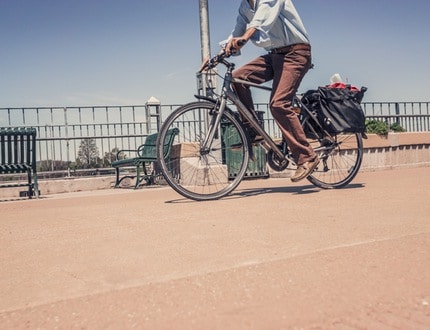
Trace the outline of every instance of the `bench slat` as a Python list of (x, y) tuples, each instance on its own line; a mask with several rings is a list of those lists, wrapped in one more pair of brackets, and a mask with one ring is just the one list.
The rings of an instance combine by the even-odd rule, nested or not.
[(31, 170), (31, 166), (30, 166), (27, 164), (8, 164), (4, 165), (0, 165), (0, 173), (6, 173), (4, 174), (13, 173), (24, 173), (30, 170)]

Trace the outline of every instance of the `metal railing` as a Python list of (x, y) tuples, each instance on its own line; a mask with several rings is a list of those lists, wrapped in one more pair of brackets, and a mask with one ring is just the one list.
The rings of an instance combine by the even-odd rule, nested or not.
[[(426, 132), (430, 131), (430, 102), (363, 102), (362, 105), (367, 120), (381, 120), (389, 125), (394, 124), (398, 124), (408, 132)], [(280, 137), (280, 132), (270, 113), (269, 105), (262, 103), (260, 104), (256, 104), (256, 110), (264, 113), (265, 128), (272, 137)]]
[[(109, 162), (103, 162), (104, 158), (111, 156), (118, 149), (129, 149), (134, 150), (145, 141), (146, 136), (157, 131), (162, 121), (166, 116), (180, 105), (145, 105), (123, 106), (58, 107), (16, 108), (0, 108), (0, 127), (36, 127), (38, 139), (37, 152), (37, 159), (45, 164), (46, 171), (66, 170), (70, 168), (70, 164), (76, 161), (81, 143), (84, 139), (93, 139), (97, 147), (97, 167), (109, 167)], [(409, 132), (430, 131), (430, 102), (369, 102), (362, 105), (368, 119), (382, 120), (390, 124), (395, 123), (399, 124)], [(270, 113), (269, 104), (258, 103), (255, 110), (263, 112), (265, 128), (272, 137), (280, 137), (280, 132)]]
[(0, 108), (0, 127), (35, 127), (37, 131), (37, 160), (51, 163), (49, 170), (63, 169), (65, 163), (67, 166), (76, 161), (80, 145), (83, 140), (90, 139), (95, 140), (97, 151), (98, 162), (116, 150), (127, 149), (135, 149), (144, 142), (145, 137), (149, 134), (158, 131), (161, 120), (160, 110), (159, 106), (137, 105), (133, 106), (108, 106), (72, 107), (4, 108)]
[(407, 132), (425, 132), (430, 131), (430, 102), (398, 102), (394, 103), (384, 102), (370, 102), (368, 103), (363, 103), (363, 109), (368, 119), (380, 120), (385, 122), (390, 125), (393, 124), (397, 124), (404, 128)]

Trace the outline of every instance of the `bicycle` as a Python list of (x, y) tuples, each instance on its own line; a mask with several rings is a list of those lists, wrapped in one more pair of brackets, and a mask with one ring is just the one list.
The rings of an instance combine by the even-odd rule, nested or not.
[[(267, 153), (267, 164), (275, 171), (283, 171), (291, 164), (295, 164), (284, 139), (278, 144), (271, 138), (251, 111), (245, 107), (235, 94), (231, 87), (231, 82), (237, 82), (261, 89), (271, 90), (270, 87), (236, 79), (231, 76), (236, 64), (227, 61), (227, 55), (223, 52), (211, 58), (201, 70), (212, 70), (221, 63), (226, 67), (222, 89), (219, 95), (214, 93), (208, 96), (194, 95), (198, 100), (179, 107), (166, 118), (159, 132), (157, 143), (157, 154), (159, 167), (167, 183), (177, 192), (187, 198), (198, 201), (216, 200), (229, 194), (238, 186), (246, 174), (248, 162), (255, 160), (253, 147), (248, 131), (243, 124), (242, 117), (263, 139), (260, 144)], [(300, 95), (295, 95), (292, 106), (297, 110), (300, 121), (313, 148), (321, 161), (317, 168), (307, 179), (316, 186), (324, 189), (339, 188), (349, 184), (357, 174), (361, 165), (363, 150), (362, 133), (346, 133), (330, 134), (320, 122), (314, 110), (302, 102)], [(168, 137), (168, 131), (173, 128), (180, 129), (176, 136), (170, 157), (165, 157), (165, 141)], [(233, 112), (232, 104), (238, 110)]]

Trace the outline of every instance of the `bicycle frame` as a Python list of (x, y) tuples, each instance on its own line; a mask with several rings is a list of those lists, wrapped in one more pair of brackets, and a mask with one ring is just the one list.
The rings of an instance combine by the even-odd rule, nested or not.
[(208, 136), (203, 145), (201, 150), (209, 150), (216, 132), (215, 128), (220, 124), (221, 118), (227, 104), (227, 100), (231, 101), (237, 108), (240, 114), (249, 122), (252, 127), (263, 139), (262, 145), (267, 151), (271, 150), (281, 159), (286, 158), (289, 162), (296, 163), (289, 155), (285, 155), (279, 148), (273, 140), (259, 124), (252, 113), (239, 99), (236, 94), (232, 89), (231, 84), (234, 83), (238, 83), (269, 91), (273, 90), (269, 87), (259, 85), (251, 82), (233, 78), (232, 73), (235, 66), (234, 64), (223, 60), (222, 63), (227, 67), (227, 71), (224, 77), (221, 95), (217, 98), (220, 100), (220, 104), (218, 108), (218, 115), (210, 127)]
[[(260, 125), (253, 114), (240, 100), (232, 89), (231, 84), (234, 83), (238, 83), (252, 87), (268, 91), (272, 91), (272, 88), (262, 85), (239, 79), (233, 78), (232, 73), (235, 67), (235, 64), (229, 62), (222, 58), (221, 63), (225, 65), (227, 69), (223, 79), (222, 94), (215, 99), (207, 99), (211, 101), (220, 101), (218, 108), (218, 115), (215, 120), (210, 124), (209, 133), (202, 147), (202, 151), (209, 151), (216, 133), (216, 128), (220, 123), (222, 115), (227, 105), (227, 101), (231, 101), (237, 108), (242, 117), (246, 119), (252, 127), (263, 139), (262, 146), (268, 151), (274, 152), (278, 159), (287, 159), (290, 163), (295, 164), (295, 160), (288, 154), (285, 154), (267, 133)], [(307, 113), (308, 117), (312, 118), (315, 124), (325, 133), (325, 137), (333, 142), (334, 140), (329, 133), (325, 131), (313, 113), (301, 102), (297, 96), (294, 96), (293, 101), (301, 110)], [(325, 147), (320, 147), (314, 151), (323, 151), (328, 149)], [(313, 130), (312, 125), (310, 130)]]

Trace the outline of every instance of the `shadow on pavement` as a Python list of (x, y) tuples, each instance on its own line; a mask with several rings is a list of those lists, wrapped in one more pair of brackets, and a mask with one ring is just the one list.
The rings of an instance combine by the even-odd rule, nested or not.
[[(304, 195), (317, 193), (324, 189), (317, 187), (313, 185), (307, 185), (303, 186), (291, 186), (267, 188), (243, 189), (237, 189), (232, 193), (221, 199), (226, 200), (237, 199), (255, 196), (265, 194), (284, 194), (286, 193), (296, 195)], [(180, 198), (182, 199), (171, 200), (164, 202), (168, 204), (179, 203), (200, 203), (200, 202), (184, 198)], [(350, 184), (345, 187), (338, 189), (345, 190), (356, 189), (365, 187), (365, 184)], [(216, 200), (210, 202), (216, 202)]]
[[(279, 187), (270, 188), (247, 189), (242, 190), (232, 194), (232, 196), (236, 195), (240, 195), (244, 197), (270, 193), (287, 193), (297, 195), (303, 195), (308, 194), (317, 193), (324, 189), (317, 187), (313, 185), (305, 185), (307, 186)], [(351, 184), (343, 188), (338, 189), (345, 190), (363, 188), (365, 184)]]

